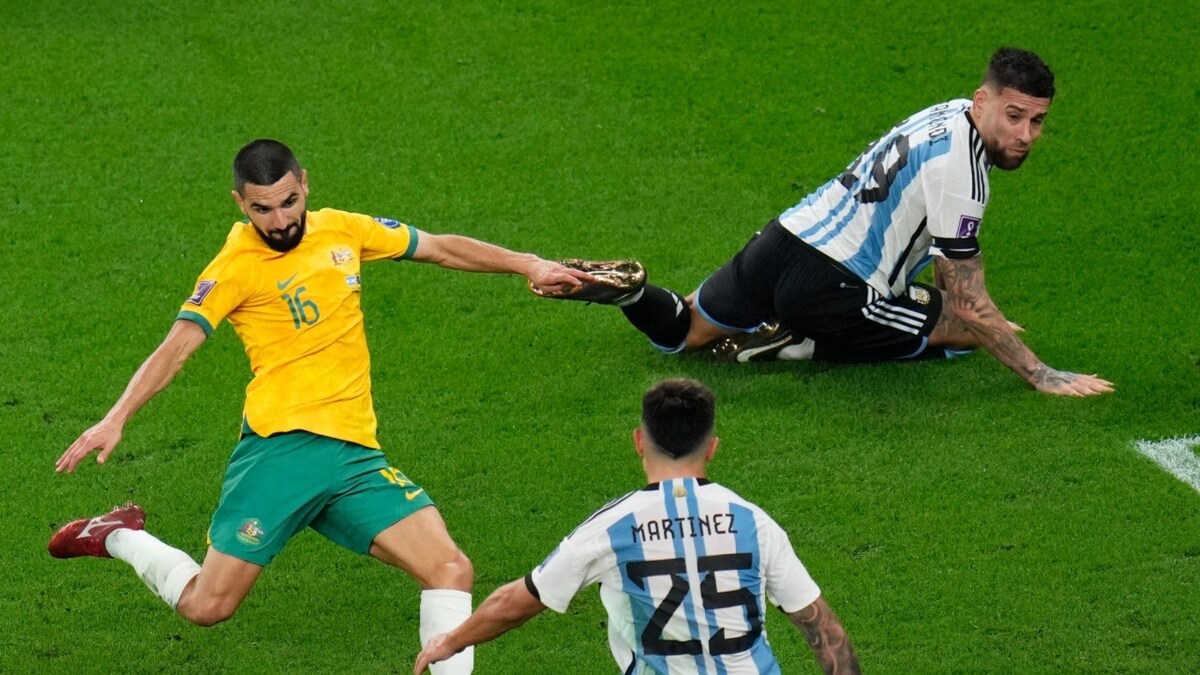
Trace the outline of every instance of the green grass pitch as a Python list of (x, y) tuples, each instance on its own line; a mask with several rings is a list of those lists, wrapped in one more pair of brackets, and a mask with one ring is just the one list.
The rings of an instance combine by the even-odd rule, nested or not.
[[(1117, 383), (1116, 394), (1080, 401), (1038, 396), (986, 354), (954, 362), (852, 367), (806, 364), (731, 366), (658, 354), (610, 308), (550, 302), (526, 294), (519, 279), (461, 274), (407, 263), (366, 266), (364, 300), (382, 442), (392, 462), (428, 488), (477, 571), (476, 600), (532, 567), (592, 509), (642, 483), (629, 438), (643, 389), (664, 376), (698, 377), (718, 392), (721, 447), (711, 475), (764, 507), (781, 522), (852, 636), (864, 668), (873, 672), (1198, 671), (1200, 659), (1200, 494), (1136, 453), (1135, 441), (1200, 433), (1200, 323), (1196, 308), (1198, 88), (1196, 3), (968, 3), (632, 2), (4, 3), (0, 31), (0, 464), (6, 481), (0, 523), (0, 672), (408, 672), (417, 649), (417, 586), (403, 575), (305, 532), (271, 565), (234, 620), (201, 630), (170, 613), (120, 562), (50, 559), (44, 544), (57, 525), (134, 497), (147, 507), (151, 532), (198, 557), (236, 432), (248, 367), (233, 331), (222, 326), (173, 384), (134, 419), (109, 465), (85, 464), (74, 477), (53, 475), (53, 460), (108, 408), (161, 337), (238, 213), (228, 194), (231, 156), (249, 139), (270, 135), (291, 144), (309, 171), (313, 204), (400, 218), (429, 231), (467, 234), (548, 257), (640, 257), (655, 281), (688, 292), (759, 227), (837, 172), (892, 123), (933, 102), (971, 94), (993, 49), (1008, 43), (1038, 51), (1056, 72), (1059, 90), (1043, 138), (1019, 173), (992, 172), (993, 197), (982, 235), (990, 291), (1039, 355), (1055, 367), (1097, 373)], [(596, 591), (582, 593), (566, 616), (546, 615), (476, 652), (479, 673), (613, 673)], [(816, 671), (801, 636), (773, 611), (767, 629), (786, 673)]]

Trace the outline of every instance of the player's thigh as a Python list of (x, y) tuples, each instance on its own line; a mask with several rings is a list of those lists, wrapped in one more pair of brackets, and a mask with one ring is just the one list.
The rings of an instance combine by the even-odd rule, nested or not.
[(377, 559), (404, 570), (424, 588), (452, 588), (469, 591), (473, 583), (473, 572), (470, 562), (453, 541), (444, 521), (435, 507), (430, 505), (404, 518), (377, 535), (370, 548), (370, 554)]
[(398, 469), (390, 465), (383, 453), (378, 450), (347, 443), (340, 450), (336, 470), (339, 490), (311, 523), (312, 528), (336, 543), (357, 553), (366, 554), (371, 552), (372, 545), (383, 532), (433, 506), (433, 502), (423, 488)]
[(929, 347), (930, 337), (941, 316), (941, 297), (937, 290), (923, 284), (912, 284), (905, 293), (895, 298), (884, 298), (868, 287), (864, 288), (865, 302), (856, 309), (841, 308), (839, 313), (821, 316), (812, 335), (817, 344), (816, 359), (852, 362), (871, 362), (924, 357)]
[[(792, 236), (773, 222), (751, 238), (743, 248), (702, 283), (690, 297), (693, 314), (693, 331), (689, 332), (688, 346), (699, 346), (704, 338), (712, 339), (735, 332), (751, 332), (762, 324), (774, 318), (774, 291), (779, 271), (786, 263), (786, 253), (780, 246), (780, 239)], [(697, 317), (704, 322), (698, 324)]]
[(219, 552), (259, 566), (265, 566), (277, 555), (292, 536), (306, 527), (320, 512), (327, 500), (330, 489), (329, 454), (331, 445), (341, 442), (305, 432), (295, 432), (263, 438), (255, 435), (245, 436), (235, 449), (227, 469), (221, 496), (209, 530), (209, 544)]

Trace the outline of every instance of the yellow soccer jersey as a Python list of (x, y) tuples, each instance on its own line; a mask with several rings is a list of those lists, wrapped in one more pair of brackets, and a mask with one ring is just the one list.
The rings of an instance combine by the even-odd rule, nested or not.
[(297, 248), (282, 254), (267, 247), (250, 222), (235, 224), (220, 252), (199, 277), (194, 293), (183, 305), (177, 318), (194, 321), (209, 334), (226, 317), (244, 344), (254, 377), (247, 388), (244, 414), (247, 426), (261, 436), (298, 429), (378, 449), (375, 418), (370, 387), (370, 366), (360, 301), (360, 262), (391, 258), (410, 258), (417, 246), (417, 230), (396, 221), (327, 209), (306, 213), (306, 233)]

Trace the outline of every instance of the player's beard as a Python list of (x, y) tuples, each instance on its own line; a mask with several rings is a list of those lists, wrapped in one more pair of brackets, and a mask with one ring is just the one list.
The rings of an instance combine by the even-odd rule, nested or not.
[(1004, 150), (997, 147), (989, 146), (985, 144), (989, 162), (993, 165), (1003, 170), (1010, 171), (1018, 169), (1028, 157), (1028, 149), (1025, 154), (1015, 156), (1008, 155)]
[(268, 247), (277, 252), (285, 253), (295, 248), (300, 243), (306, 232), (306, 212), (302, 212), (299, 220), (290, 224), (286, 229), (273, 231), (269, 236), (255, 226), (255, 229)]

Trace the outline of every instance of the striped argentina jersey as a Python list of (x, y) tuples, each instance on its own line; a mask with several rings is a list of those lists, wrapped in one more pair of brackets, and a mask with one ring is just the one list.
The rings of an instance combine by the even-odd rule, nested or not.
[(598, 581), (602, 601), (607, 611), (610, 648), (623, 673), (692, 674), (780, 673), (764, 632), (764, 596), (788, 613), (796, 612), (814, 602), (821, 593), (793, 550), (785, 532), (763, 510), (727, 489), (706, 479), (678, 478), (651, 485), (611, 502), (578, 527), (526, 579), (527, 588), (547, 607), (562, 613), (579, 590)]
[(780, 223), (788, 230), (855, 274), (888, 299), (901, 294), (917, 273), (931, 261), (930, 253), (953, 259), (970, 258), (979, 253), (977, 234), (989, 195), (988, 172), (990, 167), (981, 137), (969, 117), (970, 99), (958, 99), (935, 105), (904, 120), (871, 145), (840, 175), (779, 216)]

